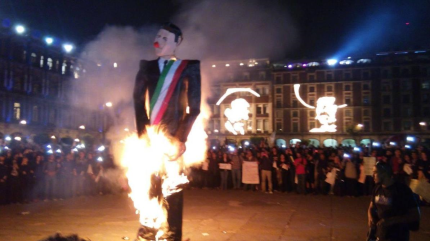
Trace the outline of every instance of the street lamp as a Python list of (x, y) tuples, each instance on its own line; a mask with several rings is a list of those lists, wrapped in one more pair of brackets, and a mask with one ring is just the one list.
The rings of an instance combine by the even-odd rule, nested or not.
[(105, 106), (110, 107), (112, 107), (112, 102), (109, 102), (105, 103)]
[(26, 120), (22, 120), (21, 119), (20, 124), (25, 125), (27, 124)]
[(24, 26), (22, 25), (17, 25), (15, 28), (16, 33), (21, 34), (23, 34), (26, 30)]
[(85, 130), (85, 126), (84, 125), (80, 125), (82, 126), (79, 126), (79, 129)]
[(45, 41), (47, 45), (51, 45), (54, 41), (55, 40), (51, 37), (47, 37), (46, 36)]

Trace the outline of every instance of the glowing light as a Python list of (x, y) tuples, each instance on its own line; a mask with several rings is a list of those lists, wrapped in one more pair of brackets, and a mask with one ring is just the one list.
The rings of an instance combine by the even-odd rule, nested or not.
[(97, 160), (97, 161), (102, 162), (103, 160), (103, 158), (102, 157), (98, 157)]
[(228, 146), (229, 151), (233, 152), (235, 149), (233, 146)]
[(293, 68), (293, 65), (288, 65), (288, 68)]
[(51, 139), (55, 139), (57, 138), (53, 135), (52, 134)]
[(129, 129), (127, 128), (125, 128), (124, 131), (129, 132)]
[(343, 60), (339, 62), (339, 64), (344, 65), (349, 65), (355, 63), (353, 62), (355, 61), (351, 60), (347, 59), (349, 60)]
[(74, 46), (70, 44), (64, 44), (63, 47), (66, 52), (69, 53), (74, 49)]
[(302, 67), (307, 67), (307, 64), (303, 64)]
[(228, 96), (233, 93), (240, 92), (248, 92), (258, 97), (260, 97), (260, 95), (256, 92), (250, 88), (229, 88), (225, 91), (227, 92), (220, 98), (216, 104), (216, 105), (220, 105), (221, 102)]
[(408, 25), (411, 23), (407, 22), (404, 24)]
[(358, 147), (354, 147), (353, 150), (353, 151), (358, 152), (362, 151), (360, 150), (362, 149)]
[(245, 134), (244, 125), (243, 121), (245, 121), (249, 119), (249, 109), (250, 105), (245, 99), (240, 98), (233, 100), (231, 103), (231, 108), (227, 108), (224, 112), (224, 115), (229, 119), (225, 122), (225, 126), (227, 130), (235, 135), (239, 133), (243, 135)]
[(328, 65), (331, 66), (335, 65), (338, 61), (337, 59), (328, 59), (327, 62)]
[(406, 140), (409, 142), (415, 142), (415, 137), (409, 136), (407, 136)]
[(77, 138), (73, 140), (76, 142), (80, 142), (80, 139)]
[(27, 124), (27, 121), (26, 120), (22, 120), (21, 119), (20, 124), (25, 125)]
[(19, 141), (21, 141), (21, 137), (18, 136), (14, 138), (14, 140)]
[(220, 131), (217, 129), (215, 129), (214, 132), (217, 133)]
[(51, 45), (54, 41), (55, 40), (51, 37), (46, 37), (45, 40), (46, 44)]
[(214, 146), (211, 148), (214, 150), (217, 148)]
[(85, 127), (86, 126), (82, 125), (78, 127), (80, 128), (78, 129), (83, 129), (84, 131)]
[[(129, 196), (133, 201), (134, 205), (140, 216), (139, 220), (141, 224), (147, 227), (156, 229), (158, 231), (156, 237), (160, 237), (166, 229), (167, 221), (167, 216), (166, 207), (164, 200), (155, 195), (150, 197), (148, 194), (151, 189), (151, 181), (153, 176), (159, 176), (161, 170), (167, 174), (163, 176), (163, 181), (161, 187), (161, 191), (164, 198), (169, 196), (182, 190), (181, 185), (188, 183), (188, 179), (181, 171), (185, 167), (195, 163), (205, 160), (206, 145), (204, 129), (200, 124), (203, 121), (197, 119), (191, 131), (186, 144), (191, 146), (198, 145), (198, 148), (187, 148), (187, 151), (180, 160), (173, 159), (177, 156), (177, 143), (162, 132), (155, 126), (148, 126), (147, 131), (144, 137), (140, 139), (134, 134), (125, 139), (125, 143), (122, 147), (121, 165), (125, 168), (126, 175), (131, 192)], [(145, 152), (145, 158), (137, 154)]]
[(228, 67), (231, 65), (229, 64), (224, 65), (227, 67)]
[(108, 107), (112, 107), (112, 102), (107, 102), (105, 105)]
[(73, 148), (72, 151), (74, 152), (78, 152), (78, 149), (77, 148)]
[(81, 144), (81, 148), (85, 148), (85, 144)]
[(5, 139), (7, 141), (11, 141), (12, 140), (10, 136), (6, 136)]
[(238, 64), (241, 66), (242, 66), (245, 64), (243, 63)]
[(245, 146), (249, 146), (250, 142), (249, 144), (249, 141), (245, 141), (244, 144)]
[(46, 152), (49, 154), (53, 154), (53, 153), (52, 149), (51, 149)]
[(365, 125), (362, 124), (357, 124), (357, 127), (361, 128)]
[(9, 150), (9, 147), (7, 146), (6, 145), (4, 149), (6, 150)]
[(284, 144), (281, 145), (282, 148), (286, 148), (286, 145)]
[(57, 148), (56, 153), (62, 153), (62, 152), (59, 148), (58, 150)]
[(405, 148), (410, 149), (411, 149), (411, 146), (409, 145), (405, 145)]
[(17, 25), (15, 28), (16, 33), (21, 34), (22, 34), (26, 31), (25, 27), (21, 25)]
[(315, 119), (319, 121), (322, 127), (310, 129), (310, 132), (336, 132), (337, 125), (335, 126), (337, 109), (342, 108), (348, 106), (345, 104), (339, 106), (334, 104), (336, 99), (335, 97), (320, 97), (317, 101), (317, 105), (316, 107), (309, 105), (305, 102), (303, 100), (300, 96), (299, 89), (301, 84), (294, 84), (294, 91), (297, 99), (305, 106), (312, 109), (315, 109), (316, 115)]
[(212, 68), (215, 68), (216, 66), (217, 65), (212, 65)]
[(378, 142), (374, 142), (373, 141), (372, 146), (377, 147), (381, 146), (380, 145), (380, 143)]
[(47, 148), (50, 149), (52, 148), (51, 145), (47, 145)]
[(426, 122), (420, 122), (419, 125), (422, 126), (426, 126), (427, 125)]
[(118, 66), (119, 65), (115, 62), (113, 65), (114, 68), (117, 68)]
[(396, 146), (397, 145), (396, 142), (390, 142), (388, 143), (392, 146)]
[(105, 146), (101, 145), (103, 146), (101, 146), (97, 149), (100, 153), (101, 152), (105, 150)]

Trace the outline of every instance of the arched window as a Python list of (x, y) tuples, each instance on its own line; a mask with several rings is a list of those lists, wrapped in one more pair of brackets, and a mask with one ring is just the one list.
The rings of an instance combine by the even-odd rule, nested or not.
[(325, 141), (324, 139), (323, 145), (326, 147), (337, 147), (338, 144), (336, 140), (332, 139), (326, 139)]
[(320, 143), (320, 141), (316, 139), (309, 139), (309, 145), (311, 145), (315, 147), (319, 147)]
[(342, 141), (342, 145), (345, 146), (350, 147), (348, 146), (355, 147), (356, 145), (356, 144), (355, 140), (351, 139), (345, 139), (343, 140)]
[(285, 148), (287, 145), (286, 141), (283, 139), (277, 139), (276, 142), (275, 141), (277, 147), (280, 147)]

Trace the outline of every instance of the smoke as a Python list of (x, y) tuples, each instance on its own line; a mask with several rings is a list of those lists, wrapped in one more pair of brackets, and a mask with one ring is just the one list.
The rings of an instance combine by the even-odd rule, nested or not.
[[(204, 67), (208, 65), (208, 61), (216, 59), (220, 60), (269, 57), (274, 58), (284, 57), (288, 50), (295, 46), (297, 37), (296, 31), (287, 13), (281, 11), (276, 3), (269, 4), (254, 0), (240, 1), (184, 1), (178, 13), (170, 19), (181, 28), (184, 35), (184, 39), (177, 53), (177, 57), (183, 59), (198, 59), (202, 61), (202, 109), (207, 115), (210, 111), (206, 103), (209, 93), (210, 80)], [(85, 73), (83, 77), (72, 81), (73, 96), (78, 96), (73, 100), (74, 105), (81, 106), (111, 116), (114, 121), (108, 127), (107, 139), (117, 141), (125, 136), (124, 129), (135, 130), (132, 94), (135, 77), (139, 67), (139, 59), (156, 59), (152, 45), (154, 38), (159, 26), (151, 25), (138, 28), (119, 26), (108, 26), (93, 40), (86, 44), (80, 56), (85, 62)], [(105, 102), (112, 102), (112, 107), (105, 107)]]

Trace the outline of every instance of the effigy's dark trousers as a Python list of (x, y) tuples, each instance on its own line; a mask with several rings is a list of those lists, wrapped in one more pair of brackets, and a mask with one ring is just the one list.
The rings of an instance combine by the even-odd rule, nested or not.
[[(172, 194), (167, 197), (163, 197), (161, 186), (162, 186), (162, 179), (154, 175), (152, 176), (150, 193), (150, 198), (155, 197), (162, 199), (167, 212), (167, 216), (168, 230), (163, 230), (164, 234), (158, 240), (178, 241), (182, 241), (182, 228), (183, 206), (183, 190)], [(156, 240), (156, 235), (158, 230), (144, 226), (142, 225), (138, 231), (137, 240)]]

